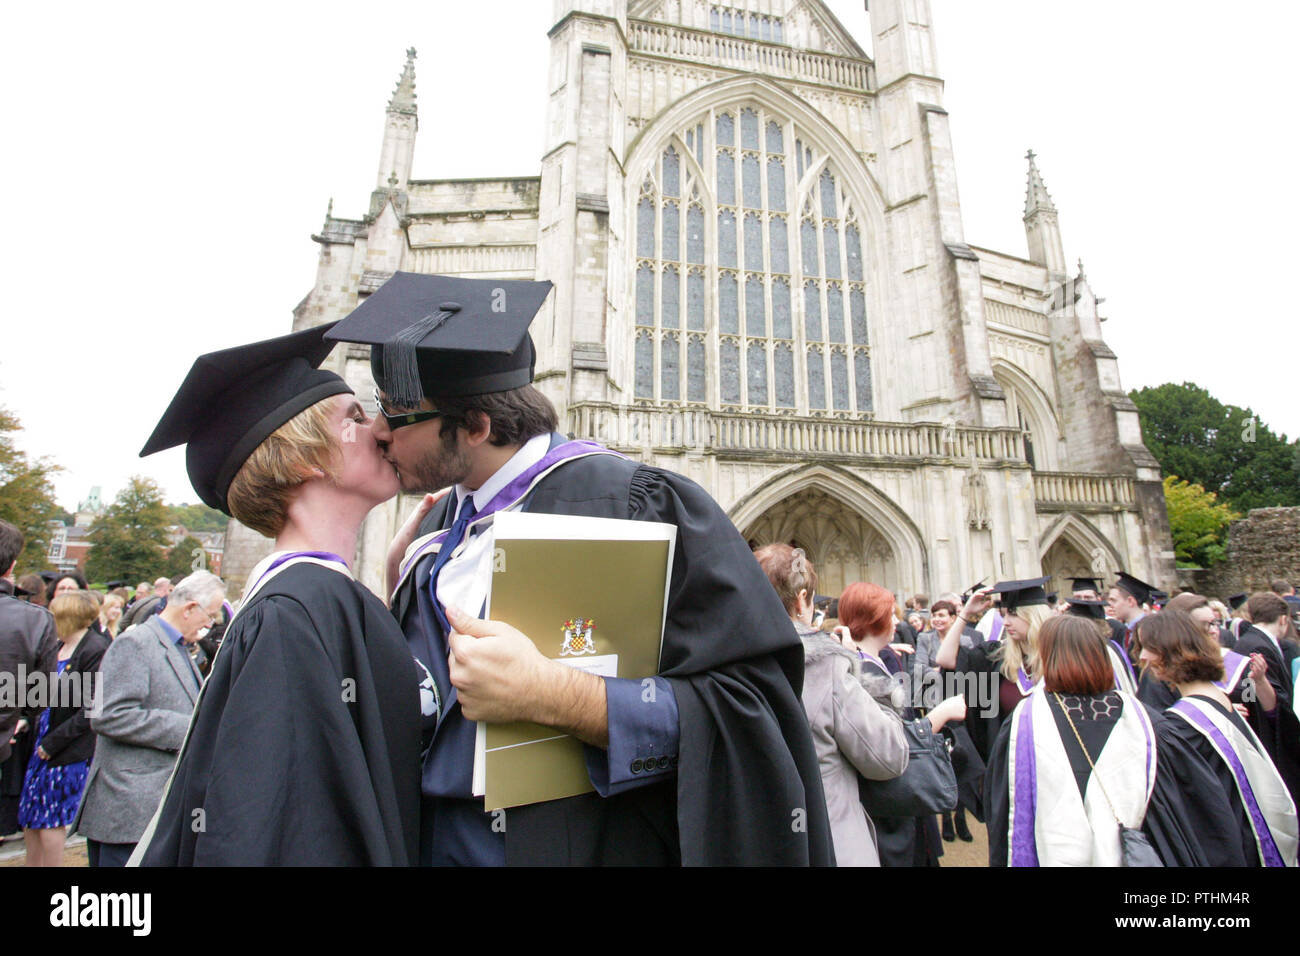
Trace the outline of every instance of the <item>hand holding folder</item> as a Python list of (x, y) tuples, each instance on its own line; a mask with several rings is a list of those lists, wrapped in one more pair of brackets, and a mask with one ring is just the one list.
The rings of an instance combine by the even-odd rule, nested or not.
[[(658, 674), (676, 528), (668, 524), (508, 512), (494, 517), (494, 570), (487, 617), (511, 625), (503, 630), (498, 624), (478, 629), (493, 636), (481, 640), (501, 641), (501, 652), (512, 652), (525, 668), (534, 657), (518, 648), (518, 640), (528, 639), (539, 656), (604, 677), (643, 678)], [(498, 694), (499, 709), (488, 703), (478, 726), (473, 793), (484, 796), (487, 810), (557, 799), (592, 791), (581, 742), (558, 727), (521, 721), (491, 722), (492, 716), (520, 713)], [(471, 661), (477, 649), (462, 642), (477, 640), (464, 635), (452, 644), (453, 657), (459, 646)], [(527, 687), (527, 675), (520, 675), (519, 688)], [(479, 706), (474, 693), (470, 693), (471, 708)]]

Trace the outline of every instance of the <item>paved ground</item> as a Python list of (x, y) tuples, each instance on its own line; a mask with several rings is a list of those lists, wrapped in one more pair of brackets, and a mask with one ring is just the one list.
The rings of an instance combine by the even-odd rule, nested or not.
[[(5, 840), (0, 846), (0, 867), (22, 867), (25, 862), (25, 850), (22, 835), (16, 835)], [(65, 848), (63, 867), (84, 867), (88, 866), (84, 838), (73, 836)]]
[(944, 843), (944, 855), (941, 859), (941, 865), (945, 867), (988, 867), (988, 851), (987, 832), (985, 826), (979, 823), (967, 812), (967, 821), (970, 832), (974, 839), (970, 844), (956, 839), (951, 843)]

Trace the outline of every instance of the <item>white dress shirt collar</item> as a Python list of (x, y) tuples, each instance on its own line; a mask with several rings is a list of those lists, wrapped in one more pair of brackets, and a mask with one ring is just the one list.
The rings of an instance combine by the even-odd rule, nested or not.
[(551, 433), (543, 433), (530, 439), (477, 490), (470, 492), (461, 484), (455, 485), (457, 515), (467, 493), (472, 494), (476, 511), (482, 511), (501, 490), (530, 467), (541, 461), (550, 448)]

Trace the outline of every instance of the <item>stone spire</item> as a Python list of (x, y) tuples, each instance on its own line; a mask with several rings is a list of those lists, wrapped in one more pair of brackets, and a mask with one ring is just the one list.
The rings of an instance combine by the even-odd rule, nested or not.
[(410, 48), (406, 52), (406, 59), (403, 71), (387, 107), (380, 160), (371, 201), (370, 219), (377, 215), (390, 193), (402, 193), (406, 190), (411, 170), (416, 134), (418, 130), (418, 115), (416, 103), (414, 62), (417, 50)]
[(1056, 210), (1037, 167), (1034, 153), (1031, 149), (1026, 155), (1029, 165), (1024, 220), (1030, 260), (1047, 268), (1050, 274), (1064, 278), (1066, 271), (1066, 263)]
[(1049, 211), (1055, 213), (1056, 209), (1046, 188), (1035, 162), (1036, 154), (1030, 149), (1026, 155), (1029, 165), (1027, 189), (1024, 215), (1027, 220), (1038, 211)]
[(388, 106), (388, 111), (413, 115), (417, 115), (415, 84), (415, 76), (414, 63), (416, 56), (416, 51), (413, 46), (406, 51), (407, 59), (402, 73)]

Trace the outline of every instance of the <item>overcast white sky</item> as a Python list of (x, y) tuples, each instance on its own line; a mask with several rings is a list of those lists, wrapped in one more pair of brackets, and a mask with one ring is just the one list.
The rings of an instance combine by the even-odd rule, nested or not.
[[(133, 473), (158, 478), (170, 501), (195, 501), (178, 449), (142, 461), (135, 456), (197, 353), (288, 332), (292, 308), (313, 286), (318, 246), (311, 241), (333, 196), (337, 216), (361, 217), (376, 175), (384, 109), (410, 45), (416, 48), (420, 122), (415, 178), (537, 174), (541, 152), (551, 0), (478, 0), (472, 2), (115, 3), (9, 4), (0, 18), (0, 99), (3, 311), (0, 398), (26, 425), (19, 446), (66, 467), (56, 484), (61, 503), (70, 509), (96, 484), (109, 500)], [(1125, 388), (1193, 380), (1226, 402), (1250, 406), (1275, 430), (1300, 434), (1299, 369), (1285, 343), (1296, 341), (1296, 310), (1288, 295), (1298, 241), (1292, 46), (1300, 31), (1300, 5), (1257, 0), (1226, 5), (1205, 0), (932, 0), (968, 242), (1023, 256), (1024, 153), (1031, 145), (1058, 209), (1069, 262), (1081, 256), (1109, 319), (1102, 330), (1118, 354)], [(871, 34), (861, 0), (833, 0), (829, 5), (868, 51)]]

